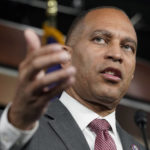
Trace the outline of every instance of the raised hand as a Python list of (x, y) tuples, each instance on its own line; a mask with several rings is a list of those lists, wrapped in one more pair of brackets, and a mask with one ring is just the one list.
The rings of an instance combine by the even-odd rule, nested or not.
[[(21, 129), (26, 130), (30, 129), (34, 127), (35, 123), (45, 111), (47, 107), (49, 100), (60, 93), (64, 90), (69, 87), (73, 84), (75, 80), (74, 76), (76, 71), (74, 67), (69, 65), (64, 64), (69, 64), (71, 56), (69, 55), (70, 47), (65, 46), (58, 44), (54, 44), (43, 46), (41, 46), (40, 42), (36, 34), (31, 30), (29, 29), (25, 31), (25, 38), (27, 43), (28, 51), (27, 55), (24, 61), (20, 65), (19, 70), (19, 74), (18, 85), (14, 99), (9, 111), (8, 116), (9, 121), (16, 127)], [(56, 64), (63, 64), (64, 67), (62, 69), (46, 74), (44, 70)], [(54, 88), (49, 88), (49, 84), (50, 85), (57, 82), (58, 84)]]

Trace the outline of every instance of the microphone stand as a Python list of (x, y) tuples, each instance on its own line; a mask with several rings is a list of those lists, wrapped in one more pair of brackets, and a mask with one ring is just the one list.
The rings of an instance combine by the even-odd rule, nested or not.
[(148, 141), (147, 142), (147, 137), (145, 129), (147, 128), (147, 116), (146, 112), (142, 111), (143, 110), (140, 110), (136, 111), (134, 118), (136, 124), (141, 130), (143, 138), (145, 144), (146, 150), (149, 150)]

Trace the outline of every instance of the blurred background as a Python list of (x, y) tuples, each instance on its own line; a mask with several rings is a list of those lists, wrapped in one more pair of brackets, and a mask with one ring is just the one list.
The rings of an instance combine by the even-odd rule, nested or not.
[[(48, 24), (58, 29), (59, 37), (55, 39), (61, 40), (66, 35), (69, 27), (76, 16), (81, 12), (94, 7), (103, 6), (114, 6), (118, 7), (122, 9), (127, 13), (135, 27), (137, 33), (138, 39), (137, 64), (135, 75), (134, 79), (126, 95), (121, 102), (117, 110), (117, 117), (120, 123), (127, 131), (133, 135), (142, 143), (143, 143), (142, 135), (139, 128), (136, 125), (134, 120), (135, 112), (138, 110), (142, 110), (147, 113), (147, 126), (146, 131), (150, 131), (150, 65), (150, 4), (150, 0), (57, 0), (58, 4), (57, 7), (58, 11), (54, 19), (51, 20), (47, 13), (48, 4), (48, 0), (1, 0), (0, 5), (0, 107), (3, 108), (13, 99), (14, 92), (17, 84), (18, 68), (19, 64), (25, 56), (26, 52), (26, 44), (24, 39), (23, 34), (24, 29), (30, 28), (34, 29), (39, 36), (42, 42), (48, 35), (47, 30), (43, 26), (46, 21), (50, 20), (55, 22), (55, 25), (50, 23)], [(147, 132), (147, 136), (150, 144), (150, 132)]]
[[(94, 7), (107, 5), (111, 5), (116, 6), (125, 10), (134, 23), (139, 39), (139, 47), (138, 56), (146, 60), (150, 60), (149, 49), (149, 45), (150, 35), (149, 37), (150, 29), (150, 0), (58, 0), (58, 9), (57, 22), (57, 26), (59, 30), (66, 34), (70, 25), (72, 21), (79, 12)], [(43, 21), (45, 21), (46, 17), (46, 15), (45, 10), (47, 6), (47, 0), (1, 0), (0, 7), (0, 18), (19, 23), (41, 28), (42, 26)]]

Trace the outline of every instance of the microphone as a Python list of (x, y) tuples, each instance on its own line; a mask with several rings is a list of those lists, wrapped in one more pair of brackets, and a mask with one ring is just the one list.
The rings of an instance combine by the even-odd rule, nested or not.
[(146, 112), (141, 110), (137, 110), (135, 113), (134, 118), (134, 120), (136, 124), (141, 130), (143, 138), (145, 144), (146, 150), (149, 150), (149, 146), (148, 145), (146, 132), (147, 124), (147, 113)]

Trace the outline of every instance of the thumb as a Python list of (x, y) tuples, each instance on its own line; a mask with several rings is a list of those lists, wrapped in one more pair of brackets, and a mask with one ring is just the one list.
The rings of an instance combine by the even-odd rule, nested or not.
[[(28, 55), (33, 51), (37, 50), (41, 47), (41, 43), (38, 36), (37, 35), (32, 29), (27, 29), (24, 31), (24, 35), (27, 45), (27, 55)], [(38, 79), (39, 77), (39, 79), (45, 75), (45, 73), (42, 69), (37, 75), (36, 78)]]
[(27, 44), (27, 48), (28, 52), (29, 53), (40, 48), (41, 44), (39, 38), (35, 32), (31, 29), (26, 29), (24, 32), (24, 36)]

